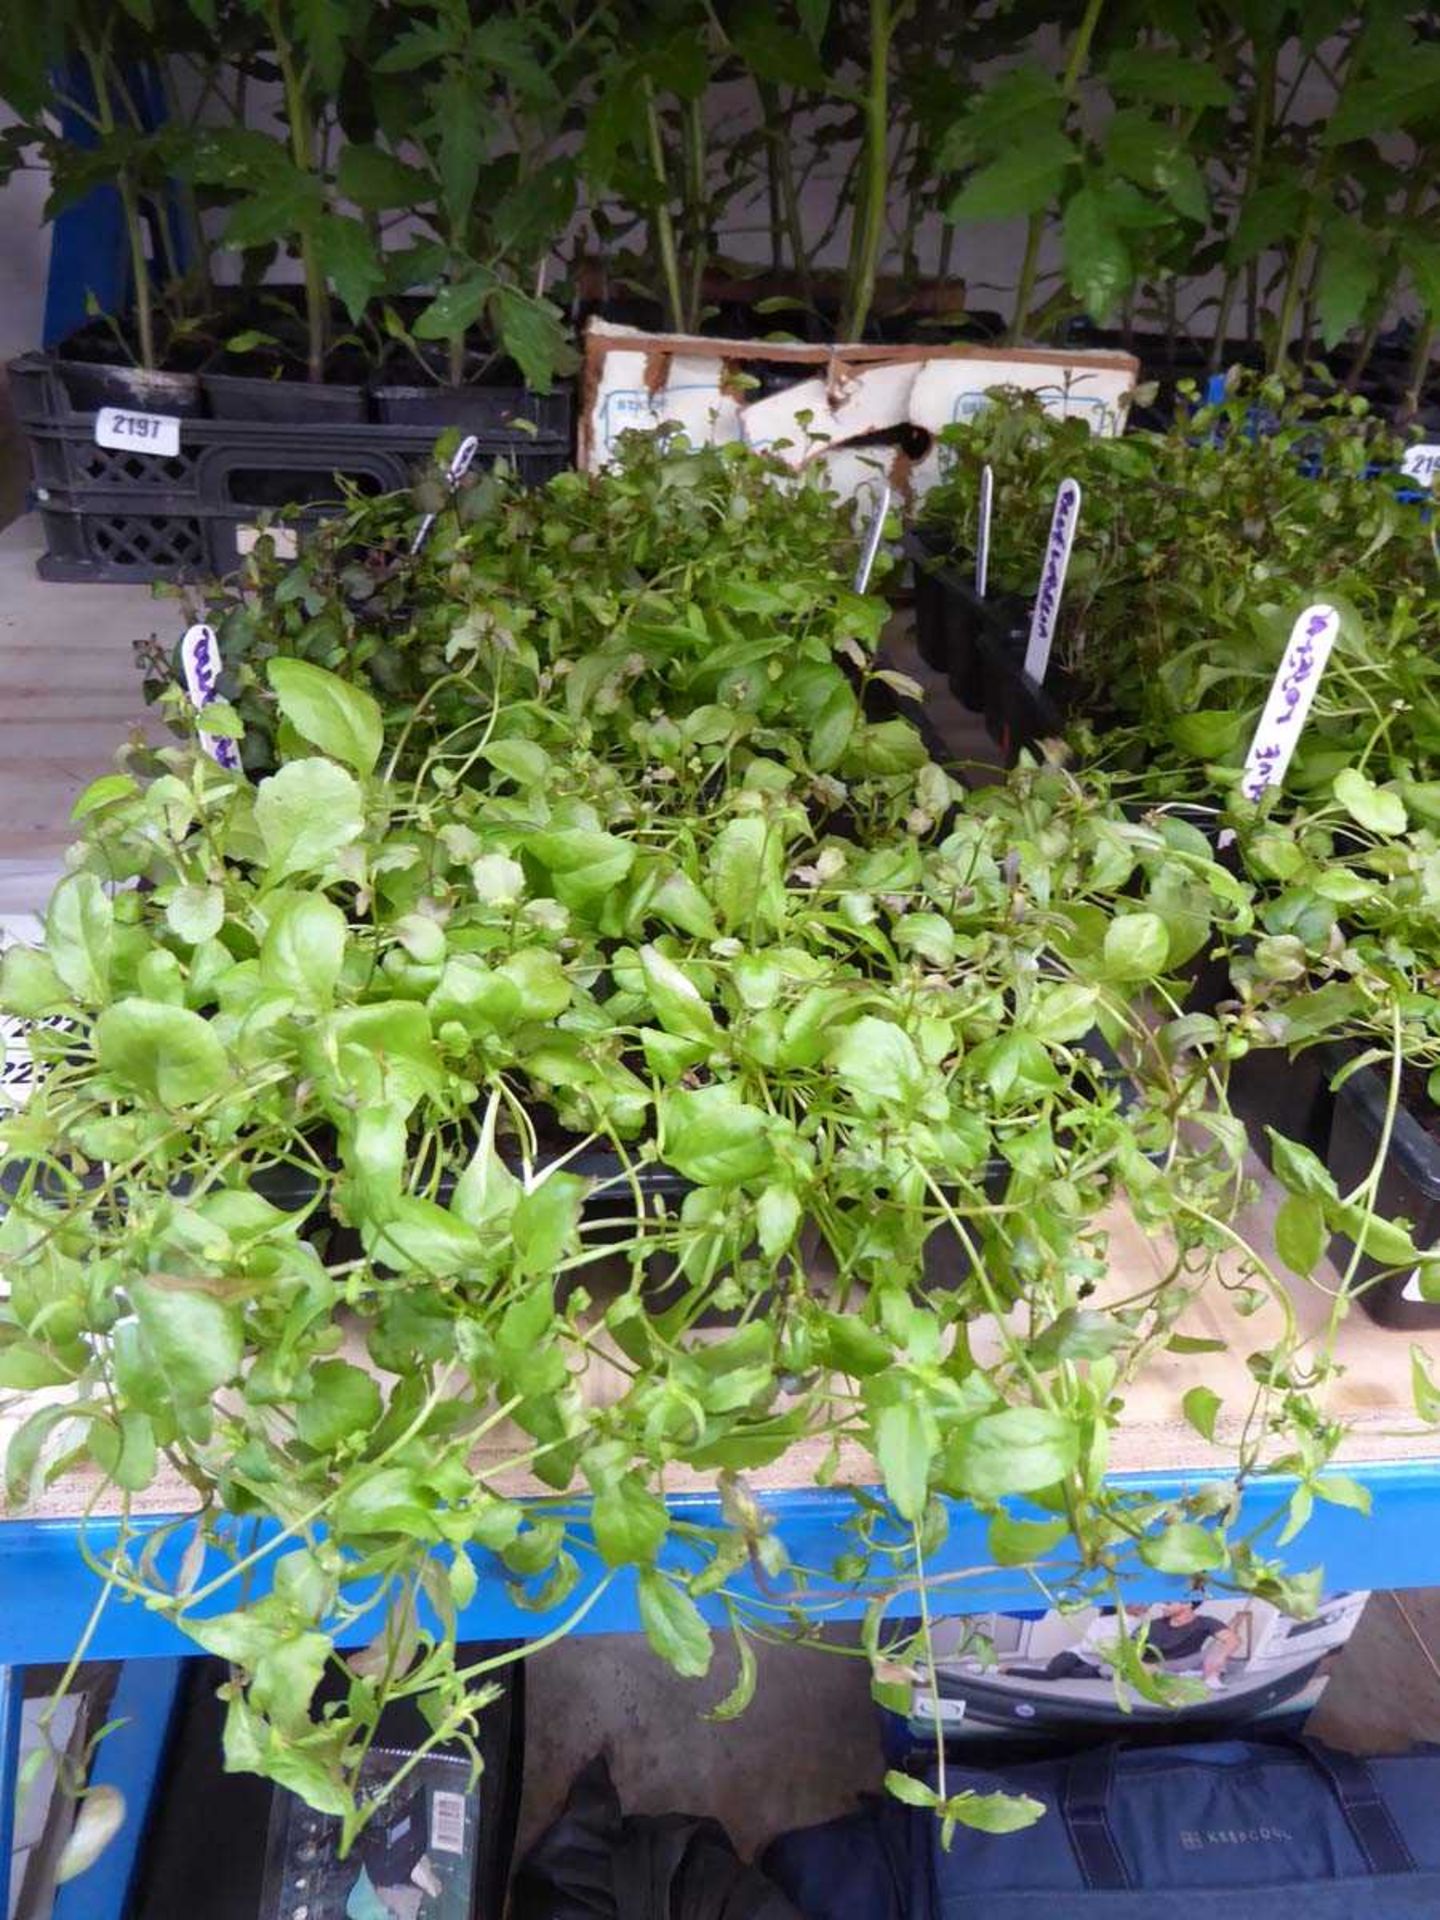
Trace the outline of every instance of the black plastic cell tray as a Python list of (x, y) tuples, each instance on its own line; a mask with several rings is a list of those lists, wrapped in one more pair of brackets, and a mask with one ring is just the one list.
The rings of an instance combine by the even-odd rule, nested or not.
[(1028, 616), (1024, 600), (1009, 592), (982, 600), (966, 576), (944, 562), (942, 538), (932, 530), (913, 530), (906, 543), (914, 564), (917, 648), (928, 665), (947, 673), (952, 693), (970, 710), (983, 713), (987, 730), (1007, 764), (1012, 764), (1022, 749), (1063, 733), (1067, 714), (1063, 689), (1036, 684), (1023, 670)]
[[(1383, 1218), (1408, 1220), (1417, 1246), (1425, 1250), (1440, 1245), (1440, 1143), (1403, 1102), (1398, 1109), (1376, 1195), (1375, 1211)], [(1388, 1070), (1382, 1065), (1367, 1065), (1350, 1074), (1336, 1090), (1327, 1164), (1342, 1193), (1352, 1190), (1369, 1174), (1380, 1141), (1388, 1099)], [(1358, 1297), (1360, 1306), (1378, 1324), (1412, 1333), (1440, 1329), (1440, 1303), (1404, 1298), (1411, 1276), (1403, 1273), (1364, 1288)], [(1320, 1048), (1327, 1077), (1342, 1071), (1347, 1057), (1341, 1047)], [(1343, 1274), (1354, 1254), (1353, 1242), (1337, 1236), (1331, 1258)], [(1356, 1269), (1356, 1281), (1363, 1284), (1382, 1270), (1378, 1262), (1363, 1255)]]

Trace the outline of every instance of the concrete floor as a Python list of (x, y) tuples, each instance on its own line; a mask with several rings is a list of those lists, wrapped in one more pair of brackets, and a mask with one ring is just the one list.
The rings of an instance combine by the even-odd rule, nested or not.
[(69, 813), (76, 796), (90, 781), (111, 769), (117, 749), (137, 730), (160, 740), (165, 733), (145, 704), (132, 652), (136, 641), (177, 632), (181, 623), (175, 603), (157, 600), (149, 587), (46, 584), (38, 579), (34, 566), (42, 546), (38, 517), (31, 513), (0, 530), (0, 916), (11, 917), (41, 910), (59, 871), (70, 836)]
[(526, 1764), (517, 1859), (559, 1812), (575, 1774), (594, 1754), (605, 1752), (625, 1814), (706, 1813), (724, 1824), (742, 1857), (749, 1858), (777, 1833), (851, 1810), (859, 1793), (879, 1790), (885, 1770), (866, 1661), (854, 1651), (782, 1646), (757, 1647), (758, 1680), (752, 1705), (736, 1720), (716, 1723), (702, 1716), (732, 1688), (737, 1667), (733, 1641), (717, 1633), (714, 1669), (705, 1682), (684, 1681), (660, 1662), (640, 1635), (576, 1636), (545, 1650), (527, 1663)]
[[(546, 1650), (529, 1664), (528, 1771), (522, 1813), (522, 1847), (556, 1815), (576, 1770), (597, 1751), (607, 1751), (626, 1812), (688, 1811), (715, 1815), (747, 1856), (779, 1831), (846, 1811), (857, 1793), (878, 1788), (884, 1769), (865, 1663), (830, 1651), (762, 1646), (755, 1701), (735, 1723), (709, 1723), (702, 1716), (731, 1686), (734, 1656), (727, 1640), (717, 1641), (716, 1672), (703, 1684), (681, 1681), (660, 1664), (639, 1637), (581, 1636)], [(133, 727), (151, 730), (131, 656), (135, 640), (175, 630), (175, 609), (143, 588), (49, 586), (34, 576), (39, 528), (32, 517), (0, 532), (0, 923), (40, 911), (62, 863), (72, 799), (110, 760)], [(1440, 1593), (1439, 1589), (1374, 1597), (1313, 1721), (1313, 1731), (1335, 1745), (1371, 1752), (1401, 1749), (1416, 1739), (1440, 1740)], [(962, 713), (901, 637), (895, 661), (934, 694), (951, 721)], [(964, 750), (984, 755), (983, 728), (967, 715)]]

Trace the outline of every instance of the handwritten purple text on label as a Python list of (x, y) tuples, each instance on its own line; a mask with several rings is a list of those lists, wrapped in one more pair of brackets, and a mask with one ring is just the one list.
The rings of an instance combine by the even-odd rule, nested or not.
[[(181, 668), (187, 692), (195, 709), (201, 711), (215, 700), (220, 668), (219, 648), (213, 629), (208, 624), (198, 623), (188, 629), (181, 643)], [(201, 732), (200, 737), (201, 746), (220, 766), (237, 772), (241, 766), (235, 741)]]
[(1040, 579), (1035, 598), (1024, 665), (1026, 674), (1038, 684), (1043, 683), (1050, 659), (1064, 584), (1080, 512), (1082, 494), (1078, 481), (1068, 477), (1062, 480), (1058, 489)]
[(1334, 608), (1319, 602), (1306, 608), (1295, 622), (1246, 757), (1240, 788), (1247, 799), (1257, 802), (1267, 790), (1282, 783), (1339, 631), (1340, 617)]

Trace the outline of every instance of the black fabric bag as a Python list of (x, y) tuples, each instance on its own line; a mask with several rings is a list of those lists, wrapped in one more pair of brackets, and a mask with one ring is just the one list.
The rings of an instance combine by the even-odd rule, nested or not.
[(596, 1757), (584, 1767), (574, 1780), (563, 1812), (523, 1859), (511, 1889), (510, 1920), (801, 1920), (794, 1909), (759, 1870), (740, 1861), (724, 1828), (710, 1818), (679, 1814), (625, 1818), (604, 1757)]

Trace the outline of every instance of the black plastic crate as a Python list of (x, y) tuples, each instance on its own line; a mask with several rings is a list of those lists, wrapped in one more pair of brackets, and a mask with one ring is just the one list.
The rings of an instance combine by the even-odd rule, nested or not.
[[(46, 580), (131, 583), (192, 579), (234, 571), (262, 520), (284, 506), (303, 509), (291, 538), (344, 500), (337, 476), (362, 493), (390, 492), (407, 487), (415, 470), (431, 460), (440, 424), (315, 423), (187, 418), (182, 425), (180, 454), (172, 458), (94, 445), (94, 414), (76, 410), (51, 356), (31, 353), (10, 364), (9, 374), (16, 415), (29, 440), (36, 495), (48, 544), (38, 570)], [(544, 399), (546, 432), (496, 424), (480, 432), (479, 466), (506, 459), (525, 485), (538, 485), (570, 466), (570, 392), (562, 389)]]
[(36, 566), (42, 580), (67, 583), (148, 583), (156, 580), (192, 580), (210, 573), (207, 521), (194, 498), (159, 495), (129, 497), (95, 495), (78, 502), (75, 495), (61, 494), (42, 499), (40, 509), (46, 547)]
[[(1440, 1141), (1402, 1101), (1397, 1110), (1375, 1201), (1375, 1212), (1383, 1218), (1408, 1220), (1418, 1248), (1440, 1248)], [(1367, 1065), (1349, 1074), (1337, 1088), (1326, 1164), (1343, 1194), (1355, 1188), (1370, 1172), (1381, 1137), (1388, 1102), (1389, 1072), (1386, 1066)], [(1416, 1274), (1401, 1274), (1365, 1287), (1358, 1297), (1360, 1306), (1376, 1322), (1408, 1333), (1440, 1329), (1440, 1304), (1420, 1298)], [(1332, 1249), (1333, 1262), (1343, 1274), (1354, 1254), (1354, 1243), (1339, 1236)], [(1347, 1056), (1341, 1048), (1322, 1049), (1326, 1073), (1333, 1076), (1343, 1068)], [(1379, 1262), (1362, 1255), (1356, 1268), (1356, 1281), (1363, 1285), (1381, 1271)]]

